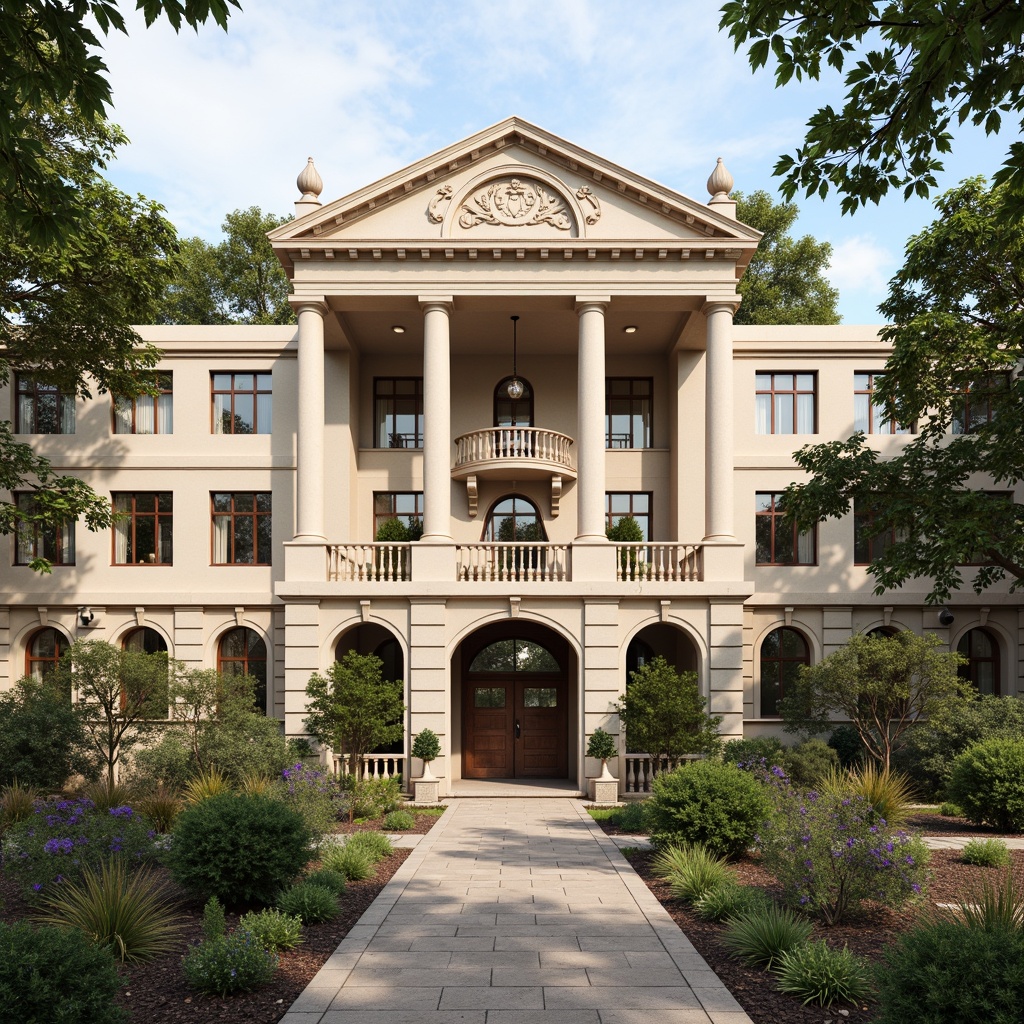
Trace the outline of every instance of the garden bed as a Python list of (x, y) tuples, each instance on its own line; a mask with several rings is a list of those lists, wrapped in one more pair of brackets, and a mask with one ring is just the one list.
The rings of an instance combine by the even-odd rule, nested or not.
[[(654, 856), (651, 852), (627, 850), (625, 855), (640, 876), (756, 1024), (822, 1024), (823, 1020), (865, 1022), (873, 1020), (875, 1007), (871, 1001), (826, 1008), (802, 1005), (796, 1000), (777, 991), (771, 974), (748, 966), (731, 957), (720, 941), (725, 925), (702, 920), (683, 903), (674, 898), (667, 883), (653, 876), (650, 867)], [(932, 850), (931, 865), (932, 878), (924, 901), (898, 912), (872, 905), (840, 926), (825, 928), (816, 924), (813, 937), (838, 947), (848, 945), (853, 952), (871, 961), (878, 961), (884, 944), (893, 940), (937, 904), (967, 900), (987, 882), (996, 886), (1004, 875), (1004, 871), (961, 864), (959, 850)], [(755, 856), (742, 859), (734, 865), (740, 883), (760, 887), (776, 898), (781, 898), (781, 890), (774, 878), (760, 866)], [(1024, 851), (1012, 851), (1012, 870), (1018, 891), (1024, 891)], [(601, 823), (610, 834), (616, 830)]]
[[(181, 968), (181, 957), (187, 945), (202, 939), (202, 904), (183, 898), (181, 904), (183, 926), (179, 951), (145, 964), (119, 968), (125, 985), (118, 1002), (130, 1011), (132, 1021), (148, 1024), (213, 1024), (273, 1024), (281, 1018), (409, 855), (410, 849), (397, 849), (392, 855), (378, 862), (373, 878), (349, 883), (339, 899), (340, 913), (333, 921), (304, 928), (304, 943), (295, 950), (280, 954), (280, 963), (270, 984), (252, 993), (222, 998), (198, 994), (187, 987)], [(21, 897), (18, 887), (0, 872), (0, 918), (9, 922), (31, 917), (32, 910)], [(417, 812), (415, 826), (402, 834), (425, 834), (439, 817)], [(339, 833), (380, 828), (383, 818), (355, 823), (339, 822)], [(237, 914), (226, 916), (229, 929), (238, 924)]]

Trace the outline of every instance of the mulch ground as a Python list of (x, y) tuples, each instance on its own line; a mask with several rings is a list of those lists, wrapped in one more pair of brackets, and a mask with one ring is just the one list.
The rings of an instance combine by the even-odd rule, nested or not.
[[(180, 950), (146, 964), (120, 968), (125, 986), (117, 1001), (129, 1011), (133, 1022), (153, 1024), (276, 1024), (412, 851), (400, 849), (377, 864), (374, 878), (349, 883), (339, 901), (342, 911), (333, 921), (304, 928), (304, 943), (294, 951), (280, 953), (280, 963), (271, 984), (253, 993), (235, 995), (226, 999), (198, 994), (187, 987), (181, 968), (183, 950), (201, 940), (202, 904), (181, 898), (183, 924)], [(0, 919), (12, 921), (31, 916), (32, 909), (24, 902), (17, 887), (0, 874)], [(417, 814), (415, 827), (404, 834), (425, 834), (439, 820), (436, 816)], [(343, 833), (381, 827), (382, 820), (366, 821), (351, 826), (346, 822), (339, 823), (336, 832)], [(227, 915), (229, 929), (237, 925), (238, 915)]]
[[(865, 1024), (874, 1018), (876, 1007), (872, 1001), (828, 1007), (806, 1006), (776, 990), (771, 975), (733, 959), (721, 943), (723, 924), (703, 921), (673, 897), (667, 884), (653, 876), (650, 869), (653, 853), (638, 851), (627, 854), (630, 863), (756, 1024), (823, 1024), (827, 1021)], [(932, 851), (931, 866), (932, 876), (925, 901), (899, 912), (872, 905), (846, 923), (829, 929), (816, 924), (813, 939), (824, 939), (832, 946), (848, 945), (851, 950), (873, 962), (879, 960), (883, 946), (896, 938), (937, 903), (952, 903), (969, 899), (986, 884), (999, 885), (1003, 871), (961, 864), (958, 850)], [(961, 819), (946, 819), (933, 815), (918, 815), (910, 822), (930, 834), (971, 835), (989, 839), (998, 833), (974, 826)], [(741, 884), (760, 886), (777, 898), (783, 894), (775, 879), (753, 858), (747, 858), (734, 865)], [(1024, 891), (1024, 851), (1012, 851), (1012, 870), (1017, 891)], [(623, 834), (611, 823), (600, 822), (609, 834)]]

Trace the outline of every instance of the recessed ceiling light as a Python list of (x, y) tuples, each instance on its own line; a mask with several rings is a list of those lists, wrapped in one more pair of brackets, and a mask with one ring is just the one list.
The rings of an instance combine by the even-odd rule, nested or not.
[(636, 325), (629, 325), (624, 327), (624, 332), (628, 334), (632, 334), (637, 332), (638, 328)]
[(406, 329), (403, 325), (393, 325), (391, 329), (395, 334), (401, 334), (405, 333)]

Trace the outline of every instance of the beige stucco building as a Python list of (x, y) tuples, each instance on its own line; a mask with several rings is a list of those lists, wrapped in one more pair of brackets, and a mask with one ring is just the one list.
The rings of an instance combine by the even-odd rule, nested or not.
[[(58, 467), (81, 476), (127, 515), (112, 532), (15, 537), (0, 573), (0, 688), (44, 664), (78, 636), (164, 649), (188, 664), (246, 669), (266, 679), (266, 711), (302, 735), (306, 680), (347, 648), (377, 652), (407, 687), (407, 738), (429, 726), (441, 737), (443, 754), (433, 767), (448, 792), (470, 777), (557, 777), (582, 782), (598, 768), (584, 757), (586, 738), (597, 726), (619, 733), (612, 707), (633, 667), (657, 654), (694, 672), (729, 738), (777, 730), (779, 692), (799, 663), (817, 661), (858, 631), (889, 627), (932, 632), (971, 655), (974, 680), (989, 692), (1016, 693), (1021, 687), (1024, 612), (1004, 588), (958, 595), (945, 622), (926, 602), (927, 581), (876, 597), (864, 566), (874, 539), (850, 517), (822, 524), (815, 536), (793, 537), (774, 513), (774, 498), (795, 477), (793, 450), (864, 429), (883, 454), (907, 441), (871, 407), (871, 389), (888, 353), (873, 327), (734, 327), (738, 282), (760, 236), (735, 219), (731, 179), (720, 162), (708, 182), (710, 203), (697, 203), (514, 117), (328, 205), (312, 162), (300, 177), (296, 219), (272, 233), (273, 245), (293, 282), (298, 327), (143, 327), (140, 334), (161, 348), (161, 398), (75, 400), (20, 379), (0, 398), (23, 434)], [(642, 545), (614, 545), (604, 529), (630, 512), (645, 532)], [(373, 542), (381, 523), (395, 517), (421, 539)], [(24, 563), (44, 552), (56, 563), (52, 575), (37, 576)], [(623, 755), (617, 775), (631, 788), (637, 783)]]

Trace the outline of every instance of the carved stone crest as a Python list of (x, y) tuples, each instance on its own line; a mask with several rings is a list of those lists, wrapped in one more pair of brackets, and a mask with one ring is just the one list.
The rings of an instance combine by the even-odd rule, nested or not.
[(591, 225), (596, 224), (600, 218), (601, 214), (601, 209), (600, 202), (588, 186), (583, 185), (577, 190), (576, 195), (577, 200), (590, 206), (590, 210), (585, 213), (586, 222)]
[(546, 191), (539, 182), (513, 177), (492, 181), (465, 201), (461, 207), (460, 226), (467, 229), (480, 224), (514, 227), (546, 224), (568, 232), (572, 227), (572, 216), (561, 198)]
[(440, 209), (443, 203), (447, 202), (452, 198), (453, 192), (453, 188), (450, 184), (446, 184), (437, 189), (434, 196), (431, 200), (428, 209), (428, 218), (435, 223), (441, 223), (444, 218), (444, 214)]

